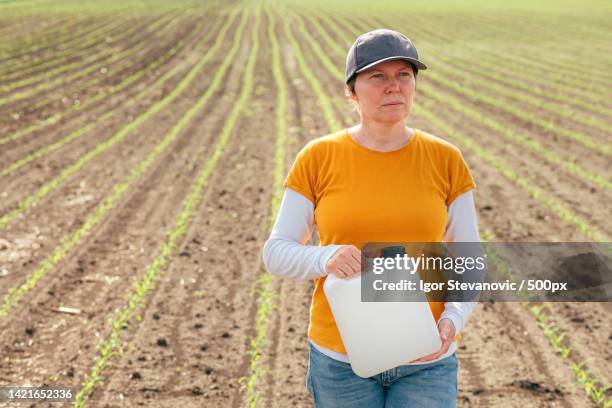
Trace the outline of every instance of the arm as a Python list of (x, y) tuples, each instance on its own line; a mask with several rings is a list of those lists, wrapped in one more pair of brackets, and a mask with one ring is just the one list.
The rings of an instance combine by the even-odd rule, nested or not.
[(298, 280), (307, 280), (327, 275), (326, 266), (329, 259), (343, 245), (314, 246), (305, 244), (310, 238), (314, 229), (314, 204), (303, 195), (291, 189), (287, 188), (284, 193), (276, 220), (270, 236), (264, 245), (263, 254), (263, 261), (267, 271), (273, 275), (287, 277)]
[[(469, 191), (460, 195), (452, 202), (448, 208), (448, 220), (447, 227), (444, 238), (444, 242), (480, 242), (477, 223), (476, 212), (472, 192)], [(441, 315), (440, 320), (446, 318), (452, 321), (458, 334), (465, 326), (470, 315), (478, 302), (446, 302), (444, 311)]]

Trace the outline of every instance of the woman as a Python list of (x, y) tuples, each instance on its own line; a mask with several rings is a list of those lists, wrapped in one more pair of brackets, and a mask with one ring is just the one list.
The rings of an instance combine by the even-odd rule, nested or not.
[[(286, 187), (274, 229), (264, 246), (263, 257), (267, 270), (272, 274), (301, 280), (316, 279), (310, 312), (308, 335), (310, 346), (307, 386), (317, 407), (455, 407), (457, 384), (456, 334), (462, 330), (475, 304), (464, 302), (429, 303), (442, 339), (442, 346), (436, 353), (368, 378), (360, 378), (352, 370), (323, 289), (323, 284), (328, 273), (344, 279), (360, 272), (361, 253), (358, 247), (364, 242), (479, 242), (472, 191), (476, 186), (458, 149), (446, 141), (405, 125), (412, 106), (418, 71), (428, 68), (418, 60), (418, 53), (408, 38), (396, 31), (380, 29), (359, 36), (349, 51), (346, 63), (347, 92), (359, 112), (360, 123), (350, 128), (310, 141), (299, 153), (284, 183)], [(321, 246), (306, 245), (316, 225)]]

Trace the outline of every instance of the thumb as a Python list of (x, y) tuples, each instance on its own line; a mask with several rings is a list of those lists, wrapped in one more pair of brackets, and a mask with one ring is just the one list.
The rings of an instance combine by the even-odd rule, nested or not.
[(440, 328), (440, 336), (443, 341), (445, 341), (448, 339), (449, 335), (449, 328), (447, 325), (443, 324), (442, 324)]

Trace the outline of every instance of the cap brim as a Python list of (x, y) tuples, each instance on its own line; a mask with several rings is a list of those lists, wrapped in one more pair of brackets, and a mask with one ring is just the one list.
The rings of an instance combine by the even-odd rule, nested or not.
[(400, 59), (408, 61), (416, 65), (418, 69), (424, 70), (427, 69), (427, 66), (421, 62), (413, 58), (402, 56), (390, 56), (392, 57), (387, 57), (373, 62), (355, 71), (355, 74), (359, 73), (372, 67), (380, 63), (390, 60), (396, 59)]

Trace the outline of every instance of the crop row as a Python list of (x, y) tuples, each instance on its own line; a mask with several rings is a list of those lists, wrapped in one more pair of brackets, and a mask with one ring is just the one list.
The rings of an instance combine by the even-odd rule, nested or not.
[[(42, 81), (47, 81), (62, 73), (85, 66), (90, 62), (96, 62), (100, 56), (118, 51), (126, 45), (121, 45), (121, 41), (131, 39), (136, 34), (148, 28), (149, 24), (148, 22), (141, 24), (131, 24), (128, 22), (124, 21), (117, 26), (117, 37), (113, 37), (112, 43), (96, 37), (90, 40), (92, 44), (99, 45), (100, 49), (93, 47), (86, 47), (83, 52), (70, 53), (62, 57), (54, 57), (50, 60), (51, 64), (44, 63), (37, 67), (35, 66), (30, 69), (21, 69), (15, 72), (14, 75), (7, 75), (3, 76), (3, 82), (9, 82), (0, 86), (0, 92), (7, 93), (15, 89), (20, 88)], [(151, 29), (168, 22), (160, 18), (158, 21), (153, 23)], [(36, 72), (30, 75), (26, 75), (43, 68), (44, 72)]]
[[(440, 17), (434, 20), (436, 24), (432, 26), (430, 17), (421, 17), (417, 14), (412, 15), (408, 18), (401, 21), (402, 27), (412, 27), (417, 36), (426, 33), (429, 37), (438, 38), (432, 45), (436, 46), (451, 53), (471, 51), (469, 60), (470, 64), (482, 61), (488, 61), (496, 67), (511, 69), (512, 76), (519, 77), (527, 74), (535, 77), (536, 82), (541, 82), (544, 77), (547, 82), (555, 82), (572, 90), (579, 88), (588, 90), (592, 97), (599, 94), (602, 101), (609, 99), (604, 89), (609, 88), (609, 81), (598, 84), (594, 84), (584, 70), (577, 70), (573, 66), (566, 70), (552, 69), (548, 63), (548, 60), (536, 61), (537, 55), (526, 58), (524, 54), (508, 52), (505, 47), (494, 47), (483, 45), (483, 41), (460, 41), (457, 36), (457, 32), (465, 32), (466, 26), (454, 27), (452, 21), (445, 20)], [(369, 13), (373, 15), (377, 15), (379, 20), (388, 21), (399, 21), (399, 16), (379, 9), (376, 13)], [(469, 35), (478, 38), (490, 38), (490, 33), (484, 31), (480, 32), (474, 31), (479, 29), (478, 25), (469, 27)], [(368, 14), (364, 12), (350, 14), (351, 18), (339, 18), (328, 13), (337, 22), (355, 19)], [(500, 61), (506, 61), (506, 64), (499, 64)], [(344, 15), (342, 12), (336, 15)], [(506, 38), (506, 35), (499, 38)]]
[[(103, 126), (114, 117), (121, 112), (124, 104), (128, 104), (133, 100), (145, 100), (164, 86), (167, 81), (173, 77), (187, 65), (187, 61), (182, 61), (158, 77), (143, 89), (115, 106), (113, 110), (106, 111), (91, 122), (69, 133), (60, 139), (48, 145), (42, 147), (20, 159), (16, 160), (0, 170), (0, 176), (6, 176), (13, 173), (23, 166), (48, 154), (84, 135), (98, 126)], [(152, 63), (145, 68), (153, 70), (162, 65), (183, 49), (196, 34), (204, 23), (203, 19), (190, 31), (189, 35), (178, 42), (167, 52), (161, 55)], [(145, 75), (145, 70), (139, 70), (116, 86), (108, 93), (98, 95), (85, 103), (74, 106), (74, 110), (85, 108), (108, 96), (115, 94)], [(38, 124), (35, 129), (31, 127), (31, 131), (39, 130), (49, 124)], [(208, 38), (205, 36), (199, 40), (195, 47), (199, 46)], [(22, 132), (12, 136), (22, 136), (26, 134)], [(57, 114), (57, 120), (61, 119), (63, 115)], [(14, 137), (11, 141), (18, 139)]]
[[(536, 304), (530, 301), (529, 293), (524, 290), (516, 293), (522, 301), (522, 305), (527, 308), (537, 322), (544, 335), (549, 341), (551, 345), (560, 356), (563, 361), (571, 370), (575, 378), (582, 386), (587, 395), (598, 407), (607, 408), (612, 407), (612, 400), (606, 397), (606, 392), (610, 387), (596, 379), (594, 375), (587, 369), (585, 361), (578, 361), (579, 357), (574, 356), (576, 348), (569, 340), (567, 333), (562, 330), (559, 326), (555, 324), (547, 310), (546, 304)], [(515, 281), (516, 277), (512, 270), (512, 267), (503, 259), (486, 242), (483, 246), (488, 246), (487, 252), (488, 256), (488, 261), (496, 270), (507, 278)], [(483, 234), (483, 241), (495, 241), (496, 237), (494, 233), (486, 230)]]
[[(432, 82), (443, 88), (448, 89), (470, 101), (481, 104), (505, 113), (514, 118), (539, 126), (542, 130), (574, 140), (592, 149), (607, 155), (612, 154), (612, 145), (595, 141), (592, 137), (585, 133), (557, 126), (554, 120), (547, 120), (532, 112), (538, 107), (554, 113), (560, 118), (567, 116), (570, 112), (564, 112), (552, 105), (545, 102), (534, 105), (529, 101), (533, 99), (507, 88), (497, 85), (493, 82), (475, 78), (450, 68), (450, 65), (440, 64), (427, 75)], [(509, 104), (499, 99), (497, 95), (510, 95), (520, 103)], [(594, 127), (601, 131), (606, 132), (608, 127), (604, 122), (598, 122), (597, 127), (593, 121), (587, 124)], [(572, 120), (587, 125), (585, 121), (578, 120), (582, 115), (573, 115)], [(494, 94), (486, 95), (473, 85), (477, 85), (483, 90), (490, 90)], [(462, 85), (458, 85), (458, 81), (454, 80), (453, 76), (460, 77)], [(526, 106), (526, 109), (520, 109), (515, 106)], [(445, 97), (453, 98), (448, 92)]]
[[(455, 46), (450, 46), (437, 49), (426, 58), (444, 62), (449, 66), (453, 65), (455, 73), (459, 74), (463, 71), (472, 73), (479, 77), (488, 78), (508, 86), (514, 89), (520, 89), (526, 95), (540, 97), (543, 101), (536, 105), (541, 106), (545, 104), (544, 100), (548, 100), (565, 105), (580, 107), (588, 111), (595, 112), (607, 120), (599, 120), (594, 116), (585, 119), (583, 111), (581, 116), (576, 112), (568, 111), (564, 110), (562, 114), (589, 125), (605, 130), (603, 126), (610, 117), (610, 110), (600, 104), (608, 100), (607, 95), (602, 95), (600, 99), (595, 100), (592, 93), (582, 92), (574, 86), (569, 86), (563, 83), (556, 85), (548, 75), (542, 75), (541, 71), (520, 69), (514, 64), (502, 64), (503, 57), (497, 57), (489, 61), (480, 54), (476, 57), (468, 52), (469, 45), (462, 43), (461, 47)], [(452, 35), (433, 30), (425, 24), (414, 28), (423, 40), (443, 44), (451, 43), (453, 39)], [(381, 20), (367, 19), (370, 25), (380, 26)], [(551, 107), (558, 110), (557, 104)], [(523, 98), (526, 102), (531, 99)], [(486, 84), (493, 84), (487, 80)], [(506, 91), (511, 91), (507, 87)]]
[[(25, 21), (21, 23), (17, 23), (15, 18), (15, 23), (9, 31), (14, 37), (7, 36), (1, 40), (8, 40), (0, 43), (0, 56), (4, 62), (7, 57), (15, 57), (12, 52), (22, 51), (20, 52), (28, 51), (30, 47), (36, 47), (46, 43), (53, 39), (60, 41), (70, 37), (65, 34), (69, 31), (84, 25), (86, 26), (89, 20), (86, 16), (78, 16), (72, 19), (67, 16), (62, 16), (56, 21), (43, 28), (40, 32), (36, 33), (24, 29)], [(27, 22), (31, 24), (37, 24), (35, 20), (40, 20), (40, 16), (32, 16), (32, 20)], [(19, 26), (20, 29), (15, 29)]]
[[(109, 19), (101, 19), (89, 24), (84, 24), (84, 21), (80, 20), (74, 26), (70, 24), (63, 28), (64, 34), (46, 41), (35, 42), (32, 47), (17, 49), (18, 53), (13, 53), (4, 60), (1, 67), (2, 79), (7, 75), (11, 74), (18, 73), (22, 70), (39, 65), (48, 55), (61, 57), (71, 52), (91, 46), (90, 39), (95, 38), (99, 40), (114, 34), (117, 29), (122, 27), (126, 23), (125, 20), (114, 18), (111, 15)], [(85, 40), (87, 44), (82, 44), (80, 40)]]
[[(93, 64), (85, 68), (81, 68), (70, 74), (60, 76), (48, 81), (42, 82), (37, 85), (9, 95), (0, 99), (0, 107), (23, 99), (30, 98), (41, 92), (47, 92), (55, 88), (68, 83), (72, 83), (94, 72), (100, 71), (100, 65)], [(98, 55), (94, 56), (94, 62), (106, 57), (109, 57), (104, 61), (106, 70), (106, 75), (111, 75), (119, 71), (132, 63), (131, 56), (136, 55), (150, 45), (150, 38), (144, 38), (120, 52), (114, 49), (109, 49)], [(165, 25), (158, 31), (158, 35), (162, 35), (172, 29), (174, 25), (162, 20), (155, 23), (152, 29), (156, 29), (165, 23)], [(60, 70), (77, 68), (82, 64), (79, 61), (62, 68)], [(90, 86), (94, 83), (101, 81), (105, 76), (99, 75), (86, 85)], [(108, 68), (107, 67), (117, 62), (118, 65)]]
[[(48, 118), (40, 122), (18, 131), (13, 134), (0, 138), (0, 145), (17, 140), (33, 133), (44, 129), (55, 124), (61, 120), (65, 120), (69, 113), (82, 111), (90, 107), (98, 106), (110, 97), (116, 95), (125, 90), (132, 85), (137, 86), (140, 80), (147, 76), (147, 72), (153, 72), (162, 66), (188, 46), (193, 37), (198, 33), (198, 29), (203, 22), (201, 20), (186, 38), (182, 38), (177, 43), (175, 38), (171, 39), (170, 44), (175, 43), (166, 53), (161, 54), (142, 68), (137, 70), (107, 90), (89, 98), (82, 103), (70, 105), (68, 108), (61, 112), (57, 112)], [(30, 159), (24, 158), (13, 163), (2, 170), (2, 174), (7, 174), (11, 173), (34, 158), (42, 157), (40, 153), (35, 153)], [(157, 80), (152, 84), (147, 85), (147, 89), (153, 90), (175, 73), (177, 69), (170, 69), (171, 75), (168, 72), (162, 76), (163, 80)], [(63, 145), (74, 138), (73, 134), (82, 130), (78, 129), (64, 138), (60, 145)], [(146, 94), (141, 92), (123, 102), (129, 102), (129, 100), (136, 100)], [(99, 117), (96, 122), (102, 123), (105, 118)], [(51, 145), (39, 149), (41, 150), (50, 148)], [(45, 105), (52, 102), (46, 101)], [(117, 114), (116, 109), (113, 114)]]
[[(526, 21), (521, 21), (521, 30), (508, 31), (501, 21), (490, 21), (490, 15), (477, 15), (457, 23), (466, 27), (478, 27), (481, 31), (489, 33), (493, 38), (502, 36), (508, 40), (507, 50), (513, 54), (534, 56), (545, 66), (552, 69), (576, 72), (576, 60), (589, 61), (589, 74), (607, 82), (612, 78), (609, 71), (599, 66), (598, 62), (604, 65), (612, 62), (607, 53), (603, 54), (607, 49), (599, 46), (598, 41), (604, 37), (609, 37), (609, 31), (594, 30), (589, 33), (579, 34), (580, 29), (584, 24), (575, 25), (571, 28), (565, 26), (560, 33), (554, 32), (555, 24), (548, 21), (537, 24), (530, 24)], [(583, 47), (583, 41), (588, 38), (595, 41), (589, 41), (589, 47)], [(566, 34), (570, 29), (573, 35), (569, 38)], [(568, 42), (574, 46), (568, 46)]]
[[(267, 35), (270, 43), (272, 58), (272, 72), (276, 88), (275, 130), (276, 134), (274, 165), (274, 188), (272, 198), (269, 229), (272, 228), (276, 214), (279, 208), (283, 193), (282, 182), (285, 172), (287, 135), (288, 127), (286, 118), (288, 94), (281, 64), (280, 49), (275, 28), (275, 18), (268, 5), (266, 9), (267, 22)], [(271, 279), (269, 274), (263, 273), (259, 278), (256, 284), (256, 308), (255, 337), (250, 341), (249, 356), (249, 364), (248, 373), (240, 380), (245, 384), (247, 407), (255, 407), (260, 399), (260, 395), (257, 388), (259, 379), (262, 375), (263, 369), (260, 362), (260, 358), (264, 348), (273, 304), (271, 293)]]
[(505, 85), (506, 92), (511, 96), (518, 99), (519, 94), (523, 96), (521, 100), (533, 102), (535, 97), (537, 101), (536, 106), (557, 114), (562, 115), (590, 126), (602, 129), (602, 125), (612, 120), (610, 110), (598, 104), (593, 103), (582, 97), (573, 97), (562, 90), (566, 87), (556, 87), (553, 92), (542, 87), (550, 85), (538, 81), (535, 77), (528, 79), (534, 82), (527, 82), (499, 64), (495, 65), (482, 61), (471, 63), (467, 55), (455, 54), (451, 51), (444, 50), (444, 52), (429, 56), (428, 59), (436, 62), (440, 61), (448, 66), (452, 64), (460, 67), (458, 71), (468, 73), (475, 76), (488, 79), (486, 83), (491, 84), (495, 83)]
[[(89, 73), (93, 74), (88, 78), (83, 78), (83, 81), (70, 82), (66, 83), (66, 77), (61, 76), (48, 84), (54, 84), (54, 88), (46, 89), (43, 82), (39, 87), (43, 89), (40, 94), (49, 96), (47, 98), (41, 97), (29, 103), (23, 103), (19, 104), (26, 110), (22, 114), (39, 111), (51, 106), (59, 101), (64, 101), (64, 94), (71, 95), (75, 100), (62, 111), (56, 112), (27, 128), (18, 130), (13, 134), (0, 138), (0, 145), (18, 139), (42, 127), (56, 123), (68, 111), (77, 111), (101, 101), (104, 97), (115, 93), (134, 81), (132, 80), (120, 80), (120, 83), (107, 89), (95, 86), (115, 81), (127, 72), (130, 79), (135, 75), (128, 72), (135, 69), (137, 74), (146, 64), (150, 54), (159, 51), (155, 42), (142, 38), (135, 43), (132, 49), (126, 49), (120, 53), (112, 54), (110, 58), (98, 65), (92, 65), (75, 73), (71, 79), (85, 77)], [(27, 94), (37, 90), (30, 88), (23, 91), (18, 99), (33, 99)], [(162, 50), (173, 45), (176, 38), (165, 39)], [(161, 35), (173, 29), (173, 25), (168, 24), (156, 33)], [(95, 88), (98, 94), (85, 96), (82, 103), (79, 94), (89, 92)], [(61, 92), (51, 92), (52, 90), (61, 88)], [(10, 99), (14, 94), (5, 99)], [(71, 88), (66, 84), (70, 84)]]
[[(173, 15), (180, 17), (184, 15), (188, 15), (195, 10), (191, 8), (187, 8), (174, 13), (164, 13), (152, 19), (145, 19), (145, 24), (138, 24), (131, 18), (126, 19), (125, 17), (112, 20), (112, 25), (110, 29), (106, 26), (101, 29), (95, 30), (82, 37), (73, 37), (74, 43), (62, 45), (61, 50), (55, 48), (48, 58), (39, 58), (36, 62), (30, 61), (25, 61), (9, 70), (7, 65), (0, 77), (2, 83), (15, 78), (20, 78), (27, 74), (64, 65), (71, 60), (86, 58), (100, 47), (104, 48), (130, 37), (126, 35), (126, 27), (133, 29), (139, 26), (146, 27), (147, 25), (146, 20), (150, 26), (158, 19), (163, 19)], [(154, 31), (149, 29), (150, 33)]]
[[(282, 77), (282, 71), (280, 64), (279, 46), (277, 40), (278, 36), (271, 21), (278, 20), (282, 21), (282, 37), (288, 41), (295, 57), (301, 76), (305, 78), (307, 82), (317, 97), (318, 105), (322, 108), (322, 112), (327, 128), (331, 131), (339, 128), (340, 124), (334, 112), (331, 101), (325, 93), (323, 85), (318, 79), (316, 74), (310, 69), (302, 52), (299, 43), (290, 28), (290, 19), (285, 15), (280, 15), (276, 19), (270, 13), (268, 30), (273, 52), (273, 71), (279, 72), (274, 76), (279, 92), (279, 97), (283, 95), (284, 99), (277, 102), (282, 106), (286, 106), (286, 90), (285, 81)], [(270, 313), (276, 307), (271, 291), (271, 278), (265, 272), (260, 278), (257, 298), (256, 302), (257, 306), (255, 327), (257, 332), (251, 342), (249, 371), (245, 379), (247, 395), (247, 407), (252, 408), (256, 407), (260, 399), (260, 393), (258, 389), (258, 382), (263, 370), (259, 361), (266, 341)], [(278, 210), (278, 204), (282, 195), (282, 177), (284, 173), (285, 158), (280, 156), (280, 152), (276, 155), (275, 170), (276, 189), (273, 203), (272, 220)], [(286, 119), (277, 117), (277, 138), (280, 130), (286, 133)], [(286, 142), (284, 138), (276, 142), (278, 147), (284, 152)]]
[[(134, 42), (122, 45), (114, 49), (107, 49), (98, 55), (91, 56), (93, 61), (101, 60), (96, 64), (87, 64), (87, 62), (74, 62), (58, 69), (62, 71), (68, 70), (74, 71), (68, 75), (57, 74), (53, 77), (45, 78), (36, 78), (38, 85), (10, 94), (4, 98), (0, 98), (0, 107), (4, 101), (14, 109), (24, 108), (24, 112), (33, 112), (48, 106), (57, 101), (62, 99), (64, 94), (73, 95), (79, 92), (92, 90), (96, 85), (110, 81), (117, 75), (142, 63), (139, 53), (146, 56), (148, 52), (156, 50), (156, 45), (144, 36), (132, 37)], [(161, 20), (154, 23), (150, 29), (159, 29), (156, 35), (162, 35), (172, 30), (176, 21), (165, 21)], [(35, 99), (35, 102), (17, 104), (17, 102), (26, 99)], [(61, 87), (61, 92), (50, 92)], [(48, 97), (33, 98), (33, 96), (44, 96)], [(83, 81), (79, 81), (82, 77)]]
[(20, 18), (13, 18), (3, 15), (0, 24), (0, 53), (7, 48), (14, 48), (16, 44), (21, 44), (35, 36), (39, 42), (41, 38), (52, 36), (57, 29), (67, 25), (70, 20), (67, 16), (48, 16), (44, 19), (41, 19), (40, 16), (32, 15)]
[[(154, 286), (156, 281), (167, 266), (184, 236), (188, 230), (200, 203), (209, 178), (224, 153), (233, 131), (237, 124), (253, 89), (255, 67), (259, 50), (259, 43), (257, 35), (259, 29), (260, 17), (258, 8), (251, 36), (251, 45), (245, 70), (244, 79), (239, 96), (228, 115), (221, 133), (218, 138), (211, 155), (205, 160), (197, 177), (192, 185), (190, 192), (183, 202), (182, 208), (159, 253), (148, 266), (144, 275), (139, 281), (129, 296), (125, 306), (119, 310), (116, 317), (111, 323), (111, 332), (97, 347), (98, 352), (93, 363), (93, 367), (86, 377), (76, 398), (75, 407), (84, 407), (94, 387), (103, 383), (102, 374), (109, 361), (121, 348), (120, 333), (132, 320), (135, 316)], [(241, 44), (242, 36), (246, 21), (246, 12), (234, 38), (232, 47), (228, 52), (222, 67), (214, 73), (218, 84), (229, 67)], [(189, 113), (194, 114), (203, 107), (208, 99), (203, 96)], [(210, 97), (211, 93), (208, 89), (205, 94)]]
[[(471, 50), (473, 60), (478, 60), (482, 59), (496, 63), (503, 60), (508, 67), (512, 67), (516, 71), (522, 71), (534, 73), (539, 75), (540, 79), (544, 78), (548, 81), (555, 82), (561, 85), (579, 89), (587, 92), (593, 96), (600, 95), (602, 99), (605, 98), (605, 92), (601, 92), (606, 88), (609, 88), (609, 81), (598, 80), (573, 67), (569, 67), (563, 70), (558, 68), (554, 68), (549, 64), (550, 60), (538, 60), (539, 56), (532, 55), (526, 59), (525, 54), (519, 51), (511, 52), (506, 52), (506, 47), (500, 50), (499, 47), (493, 47), (479, 44), (476, 42), (465, 41), (460, 43), (460, 47), (466, 51)], [(446, 34), (443, 32), (437, 32), (442, 44), (445, 44), (445, 39), (451, 38), (452, 31)], [(398, 21), (398, 16), (387, 15), (386, 17), (381, 17), (386, 21)], [(482, 36), (490, 35), (490, 33), (483, 31)], [(435, 35), (436, 33), (428, 29), (429, 34)]]
[[(487, 72), (477, 70), (467, 62), (461, 69), (456, 69), (457, 58), (453, 56), (452, 58), (443, 53), (429, 58), (437, 62), (434, 76), (439, 72), (444, 77), (460, 79), (460, 83), (477, 91), (479, 95), (485, 96), (486, 93), (493, 92), (497, 95), (503, 96), (512, 101), (515, 106), (518, 101), (525, 111), (535, 111), (542, 110), (564, 119), (568, 122), (572, 122), (604, 132), (609, 130), (609, 120), (603, 120), (595, 116), (580, 112), (569, 110), (561, 104), (551, 102), (531, 92), (532, 87), (523, 84), (518, 81), (506, 80), (494, 71), (489, 76)], [(499, 80), (490, 81), (487, 77), (495, 77)], [(492, 105), (486, 97), (484, 103)], [(563, 103), (560, 97), (556, 101)], [(500, 101), (494, 106), (499, 107)], [(537, 101), (534, 96), (538, 97)]]
[(557, 73), (543, 74), (540, 70), (519, 68), (516, 63), (499, 63), (505, 60), (505, 55), (496, 56), (478, 52), (476, 58), (468, 43), (458, 47), (437, 45), (450, 43), (452, 39), (451, 35), (431, 30), (430, 27), (419, 28), (419, 33), (424, 39), (436, 45), (430, 54), (435, 55), (437, 59), (442, 59), (438, 56), (448, 56), (447, 61), (451, 59), (456, 69), (476, 72), (481, 76), (490, 77), (499, 82), (504, 83), (533, 94), (572, 106), (578, 106), (589, 111), (596, 112), (604, 117), (610, 117), (610, 110), (600, 105), (608, 99), (599, 87), (596, 91), (585, 91), (575, 82), (567, 80), (564, 76)]
[[(483, 40), (491, 38), (491, 28), (477, 24), (468, 25), (458, 23), (458, 16), (454, 15), (450, 20), (440, 16), (435, 18), (436, 33), (443, 35), (445, 31), (447, 39), (440, 42), (442, 44), (449, 44), (448, 48), (459, 47), (473, 50), (472, 61), (487, 58), (497, 62), (505, 60), (518, 71), (529, 71), (536, 72), (547, 79), (556, 81), (572, 87), (578, 87), (606, 96), (605, 92), (601, 93), (602, 89), (609, 88), (610, 84), (609, 80), (598, 81), (585, 74), (583, 70), (577, 70), (573, 63), (562, 69), (551, 64), (552, 58), (543, 57), (543, 52), (536, 53), (526, 56), (524, 49), (510, 49), (511, 41), (503, 47), (492, 47)], [(415, 33), (420, 33), (422, 28), (433, 33), (431, 16), (421, 17), (416, 13), (402, 19), (402, 27), (415, 27)], [(366, 15), (376, 15), (384, 21), (397, 21), (402, 14), (393, 14), (387, 10), (377, 10), (368, 13), (368, 9), (364, 7), (357, 12), (350, 13), (351, 18), (347, 18), (343, 20), (350, 20), (357, 16)], [(497, 37), (505, 39), (517, 33), (517, 29), (509, 33), (505, 28), (495, 26), (495, 30), (499, 30)], [(482, 39), (478, 41), (459, 41), (456, 32), (464, 32), (472, 38)], [(558, 36), (559, 42), (567, 47), (566, 31), (562, 31)], [(530, 41), (524, 41), (520, 44), (528, 44), (533, 41), (533, 37)], [(593, 55), (595, 59), (602, 59), (600, 55)], [(549, 31), (546, 36), (552, 36)], [(344, 15), (344, 13), (337, 13), (337, 15)]]
[[(195, 113), (194, 109), (190, 109), (179, 121), (175, 126), (152, 150), (147, 157), (138, 164), (123, 181), (115, 186), (110, 194), (86, 219), (82, 226), (61, 242), (55, 249), (52, 254), (40, 263), (21, 285), (11, 288), (0, 306), (0, 317), (8, 315), (10, 311), (24, 295), (34, 287), (59, 262), (75, 248), (93, 229), (96, 225), (100, 224), (109, 211), (117, 205), (132, 185), (142, 176), (155, 160), (178, 136), (180, 132)], [(59, 177), (44, 186), (34, 198), (39, 199), (48, 193), (51, 188), (55, 189), (66, 179), (73, 174), (86, 163), (121, 140), (130, 133), (136, 130), (146, 121), (165, 108), (191, 86), (208, 62), (217, 52), (221, 47), (225, 36), (235, 19), (237, 13), (233, 13), (218, 34), (214, 43), (183, 79), (169, 94), (131, 122), (126, 125), (113, 136), (93, 149), (72, 165), (65, 169)], [(213, 82), (197, 105), (198, 109), (202, 107), (218, 87), (221, 80), (221, 73), (213, 78)], [(226, 58), (223, 63), (227, 66), (232, 58)], [(240, 27), (244, 28), (244, 22)], [(220, 71), (224, 69), (222, 65)]]
[[(568, 101), (567, 98), (557, 98), (556, 101), (576, 105), (600, 113), (605, 116), (610, 116), (610, 111), (588, 102), (589, 100), (601, 102), (609, 100), (604, 92), (596, 100), (594, 94), (581, 92), (574, 86), (569, 87), (564, 83), (555, 86), (549, 75), (543, 75), (541, 70), (527, 70), (514, 64), (503, 64), (504, 56), (496, 57), (490, 61), (480, 55), (476, 59), (469, 50), (471, 45), (462, 43), (461, 46), (445, 46), (432, 53), (436, 60), (440, 60), (460, 71), (475, 72), (478, 76), (493, 77), (497, 82), (501, 82), (529, 93), (550, 99), (554, 96), (538, 87), (545, 86), (564, 95), (577, 96)], [(453, 39), (451, 34), (432, 30), (427, 24), (422, 27), (415, 27), (420, 38), (433, 44), (449, 44)], [(354, 20), (363, 20), (367, 24), (377, 26), (381, 24), (383, 20), (364, 17)], [(529, 86), (530, 83), (539, 85), (537, 87)], [(601, 87), (596, 88), (601, 93)], [(572, 86), (577, 83), (571, 82)], [(402, 24), (401, 20), (398, 24)]]
[[(35, 82), (40, 79), (53, 76), (71, 68), (65, 68), (75, 61), (81, 62), (90, 59), (95, 55), (105, 49), (126, 39), (130, 39), (133, 34), (138, 32), (139, 29), (146, 29), (148, 22), (141, 24), (135, 24), (128, 20), (118, 20), (111, 30), (86, 37), (81, 39), (77, 50), (71, 49), (62, 52), (54, 53), (49, 59), (42, 59), (36, 63), (26, 62), (24, 67), (16, 67), (16, 69), (2, 74), (0, 78), (4, 84), (0, 88), (0, 92), (6, 92), (24, 85)], [(59, 70), (64, 67), (64, 71)]]

